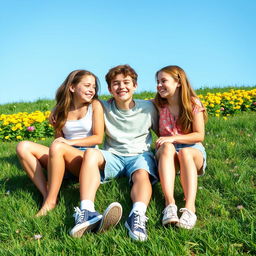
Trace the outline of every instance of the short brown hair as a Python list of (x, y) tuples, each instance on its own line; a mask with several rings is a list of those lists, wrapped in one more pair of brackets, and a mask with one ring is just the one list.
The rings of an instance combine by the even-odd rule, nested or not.
[(137, 84), (137, 80), (138, 76), (134, 69), (131, 66), (127, 65), (118, 65), (118, 66), (111, 68), (106, 75), (105, 78), (108, 85), (108, 87), (109, 89), (112, 81), (117, 75), (122, 74), (126, 77), (129, 76), (132, 78), (134, 84)]

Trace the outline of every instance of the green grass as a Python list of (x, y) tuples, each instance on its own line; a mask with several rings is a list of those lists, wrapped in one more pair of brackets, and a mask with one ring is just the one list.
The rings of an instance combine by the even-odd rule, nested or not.
[[(15, 153), (16, 142), (0, 143), (1, 166), (0, 177), (0, 255), (256, 255), (256, 178), (255, 174), (256, 142), (255, 138), (256, 130), (256, 112), (247, 112), (230, 118), (226, 120), (210, 117), (206, 129), (205, 147), (208, 153), (206, 175), (199, 178), (199, 187), (196, 201), (198, 221), (196, 227), (192, 230), (182, 230), (174, 228), (162, 228), (161, 223), (161, 213), (164, 207), (164, 202), (159, 182), (153, 188), (153, 196), (147, 212), (149, 240), (143, 243), (134, 242), (130, 239), (124, 225), (132, 204), (130, 200), (130, 189), (127, 178), (122, 178), (102, 185), (97, 193), (96, 209), (101, 212), (113, 201), (117, 201), (122, 204), (124, 211), (120, 224), (115, 228), (103, 234), (86, 234), (80, 239), (71, 238), (68, 233), (74, 224), (73, 215), (73, 207), (79, 205), (79, 184), (74, 181), (65, 181), (60, 192), (59, 203), (55, 210), (45, 217), (39, 218), (33, 217), (40, 207), (42, 200), (39, 193), (22, 170)], [(177, 175), (175, 190), (176, 201), (179, 207), (183, 207), (183, 196), (181, 186)], [(34, 104), (43, 106), (50, 103), (41, 101)], [(15, 112), (24, 111), (25, 107), (21, 111), (17, 103)], [(42, 235), (41, 239), (37, 240), (33, 237), (38, 234)], [(42, 143), (48, 145), (52, 140), (48, 139)], [(1, 111), (8, 112), (3, 107)]]

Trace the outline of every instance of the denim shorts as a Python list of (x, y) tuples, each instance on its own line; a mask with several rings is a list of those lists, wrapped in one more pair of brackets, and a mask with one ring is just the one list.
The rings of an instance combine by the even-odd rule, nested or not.
[(206, 164), (207, 166), (206, 162), (207, 156), (206, 157), (206, 152), (204, 146), (203, 147), (202, 143), (196, 143), (194, 144), (173, 144), (175, 148), (177, 153), (182, 149), (188, 147), (197, 149), (202, 153), (203, 157), (203, 166), (200, 172), (200, 175), (197, 176), (201, 176), (205, 174)]
[(73, 147), (78, 149), (82, 151), (84, 151), (89, 148), (99, 148), (96, 146), (86, 146), (88, 147), (82, 146), (76, 146), (74, 145)]
[(150, 174), (150, 180), (152, 184), (158, 182), (156, 161), (152, 152), (146, 152), (133, 156), (125, 156), (117, 155), (105, 150), (100, 150), (105, 160), (105, 166), (104, 171), (101, 172), (101, 182), (103, 183), (111, 179), (123, 176), (129, 177), (130, 184), (132, 180), (131, 178), (133, 173), (139, 169), (142, 169), (146, 171)]

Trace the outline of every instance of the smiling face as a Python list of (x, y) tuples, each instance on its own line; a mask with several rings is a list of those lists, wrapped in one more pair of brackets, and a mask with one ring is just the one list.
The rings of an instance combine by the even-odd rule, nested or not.
[(113, 96), (116, 101), (121, 102), (126, 102), (132, 100), (133, 94), (136, 88), (137, 88), (137, 84), (134, 84), (133, 79), (128, 75), (129, 76), (125, 76), (122, 74), (117, 74), (112, 80), (109, 87), (109, 91)]
[(76, 85), (71, 85), (70, 90), (73, 94), (73, 97), (75, 101), (86, 103), (91, 102), (91, 101), (95, 94), (96, 90), (96, 82), (94, 76), (90, 75), (86, 75), (84, 76), (83, 76), (79, 83)]
[(167, 98), (171, 97), (176, 93), (178, 92), (177, 88), (181, 87), (180, 86), (179, 82), (175, 81), (175, 79), (169, 74), (165, 72), (159, 72), (157, 76), (157, 90), (159, 94), (162, 98)]

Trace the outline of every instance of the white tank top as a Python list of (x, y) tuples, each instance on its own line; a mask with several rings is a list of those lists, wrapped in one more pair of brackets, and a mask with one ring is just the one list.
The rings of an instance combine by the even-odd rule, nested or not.
[(78, 120), (67, 120), (63, 128), (62, 129), (63, 135), (64, 133), (64, 138), (69, 140), (72, 139), (79, 139), (87, 137), (92, 135), (92, 105), (91, 103), (88, 107), (88, 109), (86, 115), (82, 118)]

